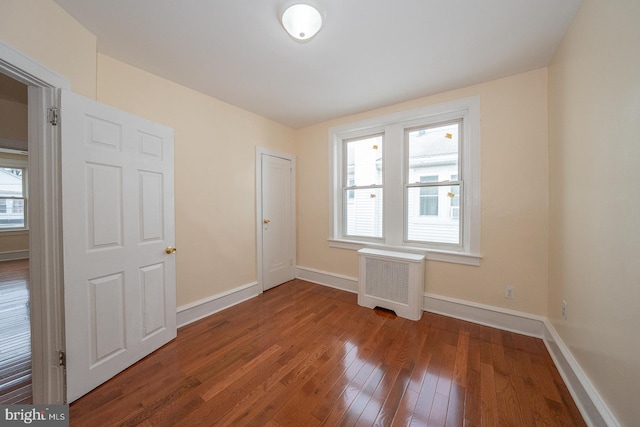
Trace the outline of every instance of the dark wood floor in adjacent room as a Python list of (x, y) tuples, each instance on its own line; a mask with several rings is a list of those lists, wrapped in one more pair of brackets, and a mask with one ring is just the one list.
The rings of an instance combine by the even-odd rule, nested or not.
[(141, 425), (146, 426), (349, 426), (572, 426), (586, 426), (541, 340), (428, 313), (416, 322), (357, 306), (356, 295), (295, 279), (250, 300), (180, 329), (177, 339), (72, 404), (70, 410), (71, 426)]
[(29, 260), (14, 260), (0, 262), (0, 404), (27, 404), (32, 402), (32, 378), (29, 291)]

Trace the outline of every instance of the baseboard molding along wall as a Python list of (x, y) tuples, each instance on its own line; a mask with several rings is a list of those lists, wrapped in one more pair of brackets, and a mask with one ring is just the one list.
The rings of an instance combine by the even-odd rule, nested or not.
[(296, 271), (296, 277), (303, 280), (343, 290), (349, 292), (354, 293), (358, 293), (358, 278), (349, 276), (336, 274), (301, 266), (297, 266)]
[(235, 288), (192, 303), (181, 306), (177, 308), (177, 328), (181, 327), (206, 317), (210, 315), (235, 305), (259, 295), (262, 291), (257, 282), (253, 282)]
[(544, 338), (544, 319), (543, 317), (517, 311), (441, 296), (433, 294), (425, 293), (424, 297), (423, 306), (424, 311), (443, 315), (474, 323), (538, 338)]
[(14, 251), (0, 252), (0, 262), (5, 261), (17, 260), (24, 259), (28, 259), (29, 257), (29, 250), (24, 250), (20, 251)]
[[(596, 427), (606, 426), (613, 427), (619, 427), (619, 424), (549, 320), (544, 317), (507, 309), (431, 294), (425, 293), (422, 308), (426, 311), (496, 328), (542, 339), (586, 422), (589, 426)], [(301, 266), (297, 266), (297, 278), (354, 293), (358, 291), (358, 278), (336, 274)]]
[(545, 335), (543, 339), (548, 350), (565, 383), (569, 389), (585, 420), (590, 426), (619, 427), (619, 423), (578, 363), (569, 349), (559, 335), (551, 322), (545, 318)]

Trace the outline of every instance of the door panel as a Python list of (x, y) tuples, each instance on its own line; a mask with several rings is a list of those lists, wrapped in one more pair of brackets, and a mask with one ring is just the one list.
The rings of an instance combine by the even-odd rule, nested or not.
[(163, 175), (159, 173), (143, 171), (140, 171), (139, 177), (141, 204), (141, 242), (150, 242), (163, 240), (163, 218), (161, 213), (164, 205), (163, 194)]
[(100, 164), (93, 164), (87, 163), (86, 167), (87, 187), (88, 229), (89, 244), (87, 250), (103, 250), (109, 247), (121, 247), (123, 243), (122, 236), (123, 228), (122, 224), (123, 220), (122, 211), (123, 202), (122, 187), (122, 167)]
[(64, 269), (65, 323), (67, 366), (67, 401), (71, 402), (176, 337), (175, 256), (164, 251), (167, 246), (175, 246), (173, 192), (173, 130), (63, 90), (61, 96), (62, 186)]
[(164, 275), (164, 264), (157, 264), (140, 268), (140, 279), (142, 294), (142, 304), (144, 316), (142, 339), (146, 340), (158, 331), (162, 331), (166, 324), (165, 313), (163, 309), (165, 305), (164, 296), (166, 292), (163, 286), (165, 282)]
[(89, 316), (91, 323), (90, 337), (92, 354), (90, 366), (94, 366), (125, 350), (126, 344), (123, 321), (124, 317), (124, 276), (120, 273), (110, 276), (89, 280), (89, 291), (90, 295)]
[(293, 245), (292, 226), (293, 222), (292, 213), (292, 182), (291, 161), (279, 157), (262, 154), (262, 195), (263, 229), (263, 290), (269, 289), (280, 284), (293, 279)]

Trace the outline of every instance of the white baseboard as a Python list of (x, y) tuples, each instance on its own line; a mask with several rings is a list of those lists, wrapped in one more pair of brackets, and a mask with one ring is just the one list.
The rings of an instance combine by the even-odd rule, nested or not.
[(262, 289), (259, 287), (257, 282), (253, 282), (246, 285), (240, 286), (225, 292), (191, 303), (181, 306), (177, 308), (177, 327), (181, 327), (252, 298), (262, 293)]
[(570, 391), (585, 420), (589, 426), (599, 426), (620, 427), (619, 423), (584, 372), (581, 367), (552, 324), (548, 319), (545, 319), (545, 335), (543, 339), (548, 350), (565, 383)]
[(296, 271), (296, 277), (300, 279), (334, 288), (340, 289), (349, 292), (354, 293), (358, 293), (358, 278), (349, 276), (341, 275), (319, 270), (314, 269), (302, 266), (297, 266)]
[(544, 338), (544, 317), (533, 315), (527, 313), (451, 298), (428, 293), (425, 292), (423, 306), (424, 311), (440, 314), (459, 319), (529, 336), (540, 338)]
[[(423, 310), (479, 324), (542, 339), (587, 424), (592, 427), (608, 426), (613, 427), (619, 427), (619, 424), (584, 372), (560, 337), (550, 321), (545, 317), (507, 309), (426, 293), (423, 302)], [(297, 277), (304, 280), (354, 293), (358, 292), (358, 278), (341, 275), (305, 267), (297, 266)]]
[(5, 261), (17, 260), (24, 259), (28, 259), (29, 257), (29, 250), (24, 250), (20, 251), (14, 251), (0, 252), (0, 262)]

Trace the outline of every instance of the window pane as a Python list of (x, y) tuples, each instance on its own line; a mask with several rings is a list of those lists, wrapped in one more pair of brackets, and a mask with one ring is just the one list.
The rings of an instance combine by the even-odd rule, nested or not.
[(448, 180), (451, 175), (458, 175), (459, 122), (446, 124), (412, 130), (407, 132), (409, 145), (409, 166), (408, 183), (427, 182), (435, 181), (422, 181), (421, 177), (437, 176), (441, 181)]
[(345, 182), (349, 182), (349, 185), (362, 186), (378, 185), (382, 184), (382, 135), (368, 137), (363, 139), (353, 140), (346, 142), (346, 156), (347, 174)]
[(450, 185), (449, 181), (457, 181), (459, 172), (459, 151), (460, 121), (413, 129), (406, 132), (408, 140), (408, 167), (407, 184), (426, 183), (439, 183), (439, 186), (409, 187), (407, 195), (407, 240), (420, 242), (460, 244), (460, 211), (459, 184)]
[(0, 168), (0, 228), (24, 228), (24, 205), (23, 184), (22, 180), (24, 169)]
[[(460, 190), (459, 185), (442, 185), (429, 187), (408, 187), (407, 204), (407, 240), (412, 241), (455, 244), (460, 244), (460, 224), (459, 198)], [(423, 201), (425, 196), (421, 193), (425, 190), (436, 193), (431, 197), (435, 200), (436, 214), (423, 215)]]
[(0, 168), (0, 197), (14, 197), (23, 198), (23, 183), (22, 181), (23, 169)]
[[(421, 187), (420, 190), (420, 216), (433, 215), (438, 215), (438, 187)], [(420, 176), (420, 182), (438, 182), (438, 175), (432, 176)]]
[(382, 210), (383, 206), (382, 192), (382, 188), (373, 188), (371, 189), (360, 189), (346, 190), (347, 192), (345, 199), (345, 235), (354, 236), (380, 238), (382, 237)]

